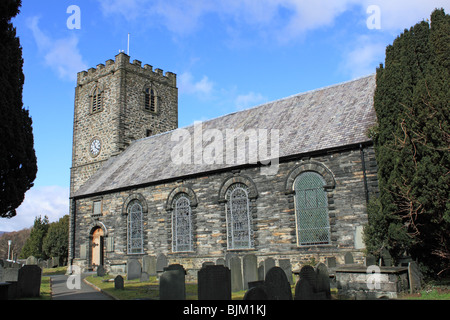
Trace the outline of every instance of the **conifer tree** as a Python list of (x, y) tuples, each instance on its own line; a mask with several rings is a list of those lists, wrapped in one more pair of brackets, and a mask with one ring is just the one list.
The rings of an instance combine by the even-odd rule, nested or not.
[(16, 209), (23, 201), (26, 191), (32, 187), (37, 171), (36, 159), (32, 129), (32, 121), (27, 110), (23, 109), (22, 94), (24, 81), (22, 51), (19, 40), (16, 36), (16, 31), (10, 20), (18, 14), (21, 4), (21, 0), (0, 0), (0, 7), (0, 116), (0, 217), (9, 218), (16, 215)]
[(430, 23), (422, 21), (400, 35), (393, 44), (387, 47), (385, 65), (381, 65), (377, 70), (377, 87), (375, 92), (374, 103), (378, 124), (372, 131), (379, 171), (380, 197), (372, 202), (369, 208), (369, 224), (365, 229), (365, 238), (368, 251), (377, 254), (385, 246), (395, 258), (406, 252), (423, 264), (432, 273), (442, 272), (449, 266), (450, 258), (450, 123), (450, 17), (442, 9), (433, 11)]

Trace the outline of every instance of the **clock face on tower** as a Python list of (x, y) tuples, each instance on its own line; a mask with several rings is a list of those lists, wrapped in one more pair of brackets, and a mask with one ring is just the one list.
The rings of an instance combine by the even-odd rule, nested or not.
[(98, 156), (99, 152), (100, 154), (101, 147), (101, 143), (99, 139), (97, 138), (95, 138), (91, 141), (89, 149), (90, 153), (91, 156), (94, 157)]

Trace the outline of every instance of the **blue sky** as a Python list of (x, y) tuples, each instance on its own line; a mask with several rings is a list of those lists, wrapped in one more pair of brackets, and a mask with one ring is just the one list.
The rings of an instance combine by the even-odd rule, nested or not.
[[(31, 227), (35, 217), (47, 215), (52, 223), (67, 213), (69, 206), (68, 196), (72, 146), (74, 92), (77, 72), (88, 69), (115, 57), (121, 49), (127, 52), (127, 39), (130, 32), (130, 56), (154, 67), (177, 73), (179, 93), (179, 126), (184, 127), (198, 120), (205, 120), (299, 93), (349, 80), (375, 72), (378, 65), (384, 62), (385, 49), (403, 30), (430, 16), (434, 8), (445, 8), (448, 14), (450, 7), (448, 0), (319, 0), (313, 1), (291, 0), (149, 0), (23, 0), (21, 12), (13, 21), (23, 48), (25, 81), (23, 100), (32, 117), (36, 152), (38, 160), (38, 172), (34, 187), (28, 193), (15, 218), (0, 220), (0, 231), (12, 231)], [(79, 8), (80, 16), (69, 8), (73, 4)], [(79, 23), (79, 29), (71, 27), (75, 22)]]

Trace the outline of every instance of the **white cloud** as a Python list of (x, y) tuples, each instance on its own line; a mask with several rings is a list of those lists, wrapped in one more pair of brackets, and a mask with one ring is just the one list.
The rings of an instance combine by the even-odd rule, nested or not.
[(18, 207), (16, 216), (10, 219), (0, 219), (0, 231), (16, 231), (32, 227), (36, 217), (40, 216), (42, 217), (46, 216), (49, 218), (49, 222), (55, 222), (65, 215), (69, 213), (69, 188), (58, 186), (45, 186), (41, 187), (35, 187), (29, 190), (25, 195), (25, 199), (19, 208)]
[(191, 94), (195, 94), (202, 98), (208, 98), (212, 93), (214, 85), (208, 78), (207, 76), (203, 76), (201, 80), (195, 81), (193, 75), (189, 72), (185, 72), (178, 77), (178, 83), (179, 89), (181, 93)]
[(341, 71), (345, 74), (348, 74), (352, 79), (375, 73), (380, 63), (384, 63), (385, 55), (386, 43), (381, 40), (374, 39), (374, 37), (364, 36), (360, 36), (355, 42), (354, 46), (344, 54), (343, 60), (340, 66)]
[(266, 97), (259, 93), (250, 92), (247, 94), (238, 95), (235, 100), (236, 109), (241, 110), (256, 106), (263, 103), (267, 101)]
[(57, 74), (59, 78), (72, 81), (76, 80), (76, 76), (79, 71), (87, 69), (87, 65), (83, 60), (78, 48), (78, 38), (73, 35), (67, 38), (53, 39), (44, 33), (39, 27), (39, 17), (33, 17), (27, 20), (27, 24), (33, 33), (34, 38), (38, 47), (39, 52), (43, 55), (45, 65), (53, 70)]

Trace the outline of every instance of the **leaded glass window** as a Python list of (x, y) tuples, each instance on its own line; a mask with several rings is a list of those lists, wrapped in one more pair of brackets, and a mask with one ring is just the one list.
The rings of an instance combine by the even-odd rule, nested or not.
[(248, 190), (247, 186), (241, 183), (237, 183), (230, 186), (227, 191), (225, 197), (227, 201), (226, 204), (227, 226), (228, 249), (248, 249), (253, 247), (251, 239), (251, 219), (249, 207)]
[(133, 200), (128, 207), (128, 254), (138, 254), (143, 253), (143, 211), (142, 206), (138, 200)]
[(330, 231), (327, 196), (324, 189), (325, 181), (320, 175), (314, 172), (304, 172), (297, 177), (294, 183), (296, 216), (297, 226), (298, 242), (299, 246), (310, 245), (330, 244)]
[(151, 111), (152, 112), (156, 112), (157, 100), (157, 96), (155, 90), (152, 88), (147, 88), (143, 91), (145, 91), (144, 106), (145, 110)]
[(175, 197), (173, 201), (172, 222), (172, 233), (173, 237), (172, 246), (173, 252), (193, 251), (193, 243), (192, 222), (190, 201), (186, 194), (181, 193)]

